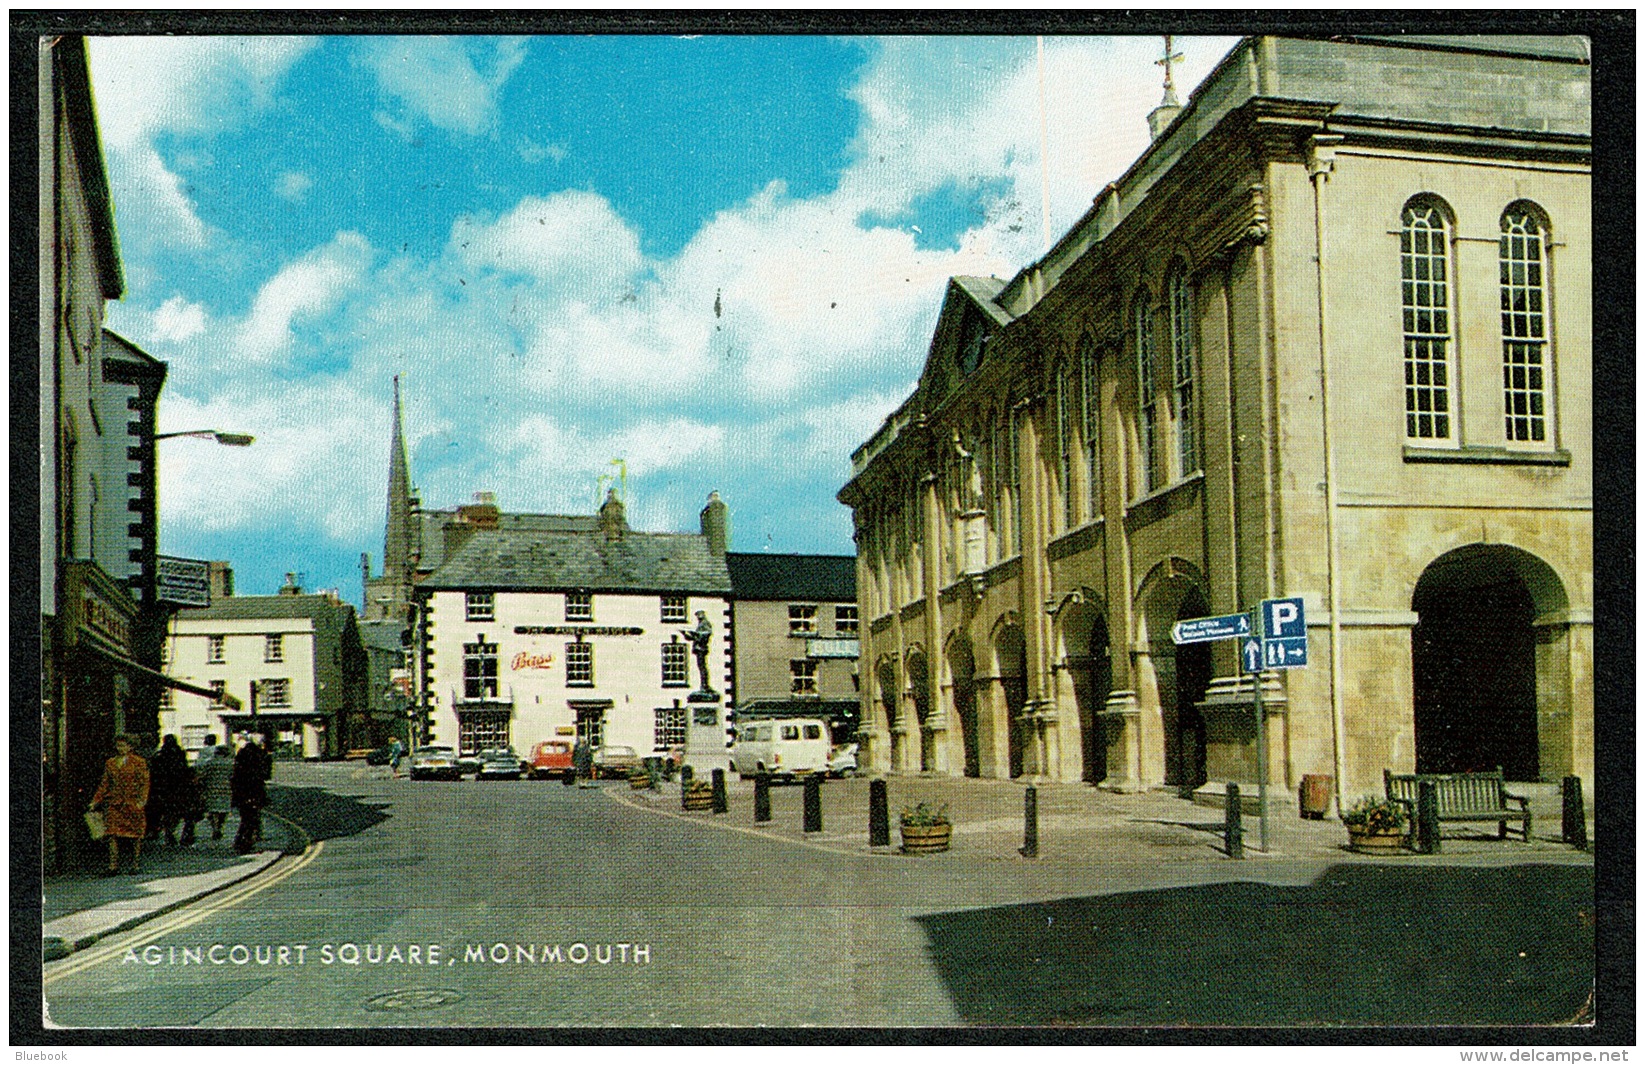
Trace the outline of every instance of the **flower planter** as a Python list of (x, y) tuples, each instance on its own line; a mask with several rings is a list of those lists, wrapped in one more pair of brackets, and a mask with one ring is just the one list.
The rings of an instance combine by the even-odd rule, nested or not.
[(647, 789), (651, 787), (651, 777), (649, 773), (645, 772), (631, 774), (629, 778), (630, 787), (636, 790)]
[(713, 794), (711, 789), (705, 788), (700, 790), (693, 790), (685, 792), (682, 799), (683, 809), (688, 811), (701, 810), (708, 810), (712, 808)]
[(1357, 853), (1386, 855), (1398, 853), (1405, 841), (1405, 833), (1400, 829), (1373, 831), (1359, 825), (1348, 825), (1350, 849)]
[(900, 824), (903, 852), (909, 854), (923, 854), (943, 852), (949, 849), (952, 830), (952, 824), (919, 825)]

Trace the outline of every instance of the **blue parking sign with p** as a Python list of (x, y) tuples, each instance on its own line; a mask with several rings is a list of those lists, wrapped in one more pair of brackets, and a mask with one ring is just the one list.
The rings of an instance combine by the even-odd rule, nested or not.
[(1264, 638), (1268, 640), (1289, 639), (1305, 637), (1307, 632), (1302, 597), (1264, 600), (1262, 606)]

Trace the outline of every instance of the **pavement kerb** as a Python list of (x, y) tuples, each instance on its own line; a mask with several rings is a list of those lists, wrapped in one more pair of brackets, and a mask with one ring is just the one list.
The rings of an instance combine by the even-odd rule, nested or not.
[(892, 853), (893, 848), (845, 849), (802, 838), (798, 839), (785, 835), (716, 820), (688, 817), (682, 813), (647, 804), (637, 803), (627, 798), (617, 788), (600, 788), (601, 792), (613, 801), (633, 809), (670, 818), (691, 824), (704, 825), (721, 830), (735, 832), (753, 837), (856, 858), (873, 858)]
[[(303, 842), (300, 848), (291, 843), (283, 850), (260, 852), (256, 862), (234, 868), (232, 874), (197, 891), (146, 909), (135, 910), (127, 917), (107, 927), (88, 931), (71, 941), (58, 936), (43, 935), (43, 962), (57, 961), (84, 950), (101, 940), (124, 932), (230, 888), (264, 872), (288, 855), (307, 853), (314, 841), (301, 826), (280, 815), (265, 810), (265, 816), (273, 817), (289, 828)], [(70, 914), (55, 919), (51, 924), (75, 916)]]

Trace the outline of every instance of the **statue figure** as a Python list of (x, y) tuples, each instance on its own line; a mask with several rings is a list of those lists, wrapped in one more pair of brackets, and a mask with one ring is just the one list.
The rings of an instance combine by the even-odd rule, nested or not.
[(967, 449), (962, 442), (958, 428), (953, 428), (952, 433), (952, 443), (959, 460), (965, 496), (961, 501), (966, 511), (980, 511), (984, 509), (985, 499), (981, 473), (972, 451)]
[(714, 630), (704, 611), (699, 609), (696, 613), (697, 624), (694, 629), (681, 630), (683, 635), (690, 641), (697, 664), (701, 691), (709, 692), (713, 691), (708, 678), (708, 662), (709, 644)]

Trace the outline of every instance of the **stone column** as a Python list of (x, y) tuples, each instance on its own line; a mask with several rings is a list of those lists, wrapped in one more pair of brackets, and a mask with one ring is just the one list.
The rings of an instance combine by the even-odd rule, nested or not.
[(1111, 693), (1097, 718), (1098, 726), (1108, 734), (1106, 774), (1101, 784), (1105, 789), (1120, 792), (1135, 792), (1143, 790), (1141, 714), (1135, 691), (1124, 690)]
[(1157, 675), (1149, 648), (1145, 645), (1133, 651), (1131, 656), (1133, 689), (1132, 693), (1137, 709), (1137, 725), (1139, 745), (1138, 771), (1141, 782), (1145, 787), (1165, 782), (1165, 727)]
[(979, 774), (983, 777), (1010, 779), (1009, 747), (1008, 731), (1010, 726), (1007, 702), (1001, 677), (995, 676), (977, 676), (975, 683), (977, 705)]

